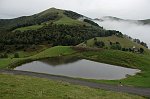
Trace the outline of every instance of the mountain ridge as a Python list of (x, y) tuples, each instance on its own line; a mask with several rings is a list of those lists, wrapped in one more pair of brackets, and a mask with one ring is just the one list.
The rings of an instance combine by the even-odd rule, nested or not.
[(78, 19), (79, 18), (84, 16), (82, 15), (72, 11), (59, 9), (53, 8), (49, 8), (51, 9), (48, 9), (39, 13), (28, 16), (22, 16), (17, 18), (9, 19), (0, 19), (0, 30), (13, 30), (17, 28), (18, 27), (23, 27), (35, 25), (43, 23), (50, 21), (53, 22), (58, 20), (62, 18), (66, 18), (66, 20), (73, 21), (80, 21), (76, 19)]
[[(18, 46), (14, 46), (17, 48), (12, 47), (9, 49), (14, 48), (12, 49), (27, 47), (31, 45), (37, 45), (42, 44), (40, 45), (47, 44), (53, 46), (61, 45), (66, 46), (73, 46), (95, 37), (106, 37), (114, 35), (116, 35), (119, 37), (123, 37), (123, 35), (121, 32), (114, 30), (105, 30), (91, 19), (85, 16), (72, 11), (59, 9), (54, 8), (50, 8), (42, 12), (29, 16), (25, 16), (13, 19), (5, 20), (0, 20), (0, 29), (1, 27), (0, 33), (1, 38), (0, 43), (2, 47), (2, 49), (7, 49), (7, 46), (4, 47), (3, 45), (14, 45), (18, 44)], [(6, 30), (5, 32), (1, 31), (2, 30)]]
[(133, 23), (146, 25), (150, 25), (150, 19), (137, 20), (129, 19), (124, 19), (116, 17), (110, 16), (105, 16), (101, 18), (96, 18), (93, 20), (101, 21), (99, 22), (106, 21), (117, 21), (128, 22)]

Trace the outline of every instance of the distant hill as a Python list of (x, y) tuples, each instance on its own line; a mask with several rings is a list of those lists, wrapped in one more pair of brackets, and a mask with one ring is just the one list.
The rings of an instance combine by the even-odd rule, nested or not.
[[(114, 35), (118, 37), (123, 37), (123, 35), (121, 32), (114, 30), (105, 30), (91, 19), (85, 16), (72, 11), (65, 10), (53, 8), (44, 11), (30, 16), (25, 16), (17, 18), (11, 19), (0, 19), (0, 38), (1, 36), (0, 43), (0, 51), (5, 51), (10, 52), (13, 50), (18, 50), (23, 49), (25, 50), (30, 47), (34, 50), (38, 45), (43, 45), (56, 46), (60, 45), (67, 46), (74, 46), (79, 44), (90, 39), (97, 37), (108, 37)], [(114, 16), (113, 20), (121, 20), (123, 19), (115, 18)], [(108, 18), (110, 19), (112, 17), (105, 17), (105, 19)], [(119, 38), (123, 40), (125, 38)]]
[(135, 42), (134, 42), (128, 38), (126, 37), (120, 37), (113, 35), (114, 36), (102, 37), (98, 37), (90, 39), (85, 42), (82, 43), (76, 46), (81, 46), (92, 47), (96, 47), (94, 43), (96, 38), (96, 41), (100, 41), (104, 42), (105, 45), (104, 48), (110, 49), (112, 45), (109, 43), (116, 44), (116, 42), (120, 44), (122, 48), (126, 48), (126, 49), (135, 47), (136, 48), (141, 49), (139, 48), (143, 48), (146, 52), (150, 51), (148, 49), (141, 45)]
[(150, 26), (150, 19), (145, 19), (147, 20), (139, 20), (144, 24), (149, 24)]
[(94, 37), (109, 36), (116, 34), (122, 35), (122, 33), (118, 31), (112, 30), (114, 31), (109, 31), (104, 29), (96, 23), (89, 18), (85, 16), (72, 11), (65, 10), (53, 8), (44, 11), (30, 16), (25, 16), (17, 18), (11, 19), (1, 19), (0, 22), (0, 38), (1, 36), (0, 43), (0, 50), (5, 51), (3, 50), (7, 50), (8, 52), (12, 50), (25, 49), (29, 47), (32, 47), (32, 49), (35, 49), (35, 46), (40, 45), (44, 45), (55, 46), (60, 45), (69, 46), (73, 46), (81, 43), (86, 40), (90, 39)]
[(93, 20), (102, 21), (100, 22), (105, 21), (117, 21), (128, 22), (137, 24), (150, 25), (150, 19), (142, 20), (135, 20), (127, 19), (123, 19), (111, 16), (105, 16), (101, 18), (97, 18)]
[[(0, 31), (8, 30), (10, 31), (15, 30), (19, 30), (23, 31), (25, 30), (29, 30), (33, 29), (34, 30), (40, 28), (46, 24), (53, 23), (58, 24), (75, 25), (94, 25), (87, 21), (85, 23), (84, 20), (85, 19), (88, 17), (85, 17), (82, 15), (72, 11), (65, 10), (53, 8), (51, 8), (49, 9), (44, 11), (37, 14), (36, 14), (29, 16), (23, 16), (18, 18), (10, 19), (0, 19)], [(81, 19), (82, 17), (82, 21)]]

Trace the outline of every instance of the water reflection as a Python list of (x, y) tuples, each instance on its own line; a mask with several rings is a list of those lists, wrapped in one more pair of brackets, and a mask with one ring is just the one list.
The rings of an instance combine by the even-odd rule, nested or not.
[(62, 75), (65, 76), (81, 78), (92, 79), (99, 79), (112, 80), (121, 79), (126, 77), (126, 75), (135, 75), (135, 73), (139, 72), (139, 70), (135, 69), (126, 68), (112, 65), (100, 63), (83, 59), (81, 59), (73, 57), (58, 57), (60, 58), (55, 58), (47, 59), (40, 61), (36, 61), (29, 63), (23, 65), (15, 68), (15, 70), (29, 71), (43, 73), (58, 75)]
[(66, 56), (62, 57), (58, 57), (50, 58), (42, 60), (40, 61), (48, 65), (53, 66), (58, 66), (61, 65), (59, 66), (66, 64), (68, 64), (76, 62), (80, 60), (80, 58), (70, 56), (64, 57)]

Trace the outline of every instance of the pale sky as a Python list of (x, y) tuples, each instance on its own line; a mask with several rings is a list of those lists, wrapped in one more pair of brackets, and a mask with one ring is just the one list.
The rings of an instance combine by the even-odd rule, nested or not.
[(150, 19), (150, 0), (0, 0), (0, 18), (12, 18), (26, 15), (30, 15), (41, 12), (42, 11), (50, 8), (53, 7), (61, 9), (65, 9), (74, 11), (89, 17), (94, 18), (99, 18), (103, 16), (113, 16), (128, 19)]

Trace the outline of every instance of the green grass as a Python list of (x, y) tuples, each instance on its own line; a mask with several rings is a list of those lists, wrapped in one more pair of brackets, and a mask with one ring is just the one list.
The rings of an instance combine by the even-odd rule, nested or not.
[[(8, 53), (8, 57), (10, 58), (14, 58), (14, 54), (17, 53), (19, 54), (19, 58), (23, 58), (32, 56), (37, 54), (49, 48), (49, 47), (44, 45), (40, 45), (38, 46), (34, 49), (29, 49), (31, 48), (27, 49), (26, 50), (26, 51), (21, 50), (12, 52), (10, 53)], [(2, 54), (2, 53), (1, 52), (1, 54)]]
[(82, 52), (84, 53), (80, 54), (82, 58), (83, 57), (91, 60), (93, 60), (104, 63), (113, 64), (115, 65), (127, 67), (140, 69), (141, 71), (142, 72), (134, 76), (131, 76), (125, 79), (119, 80), (90, 80), (93, 81), (98, 82), (102, 82), (114, 84), (119, 84), (120, 80), (124, 85), (135, 86), (146, 87), (150, 87), (150, 55), (141, 54), (137, 54), (126, 52), (114, 50), (101, 50), (103, 51), (95, 52), (92, 51), (88, 52)]
[[(58, 20), (53, 22), (56, 24), (60, 24), (71, 25), (79, 25), (88, 24), (77, 20), (72, 19), (64, 15), (61, 15), (64, 17), (62, 17)], [(14, 31), (19, 30), (23, 32), (23, 31), (30, 30), (36, 30), (43, 27), (45, 25), (42, 24), (40, 25), (36, 25), (24, 27), (18, 28), (12, 31)], [(52, 22), (54, 21), (52, 21), (48, 21), (44, 23), (48, 24)]]
[[(111, 48), (110, 47), (110, 42), (114, 43), (119, 42), (123, 49), (124, 48), (133, 48), (134, 45), (136, 48), (144, 48), (144, 49), (147, 53), (148, 49), (147, 49), (141, 45), (136, 43), (132, 41), (127, 38), (123, 38), (119, 37), (112, 35), (114, 36), (104, 37), (97, 37), (97, 41), (103, 41), (105, 43), (105, 47)], [(88, 40), (87, 39), (87, 43), (86, 46), (90, 47), (94, 47), (94, 41), (95, 43), (94, 39), (95, 38)], [(81, 46), (85, 43), (80, 43), (82, 44), (78, 44)]]
[[(20, 58), (10, 58), (0, 59), (0, 69), (5, 68), (11, 67), (12, 64), (14, 66), (19, 65), (26, 62), (27, 60), (27, 62), (29, 61), (36, 60), (44, 58), (55, 57), (60, 56), (67, 55), (75, 53), (75, 51), (71, 48), (68, 46), (57, 46), (55, 47), (49, 48), (37, 54), (33, 55), (29, 57), (26, 57), (22, 58), (24, 57)], [(24, 55), (25, 57), (25, 53), (21, 53), (23, 57)]]
[(86, 51), (81, 53), (77, 53), (77, 51), (73, 50), (71, 47), (67, 46), (57, 46), (55, 47), (49, 48), (37, 54), (33, 55), (29, 57), (21, 58), (16, 58), (10, 59), (12, 58), (4, 59), (0, 59), (0, 68), (8, 68), (17, 66), (22, 64), (28, 62), (45, 58), (62, 56), (73, 55), (80, 56), (80, 57), (104, 63), (113, 64), (115, 65), (127, 67), (140, 69), (142, 72), (134, 76), (129, 77), (125, 79), (119, 80), (89, 80), (92, 81), (97, 82), (101, 82), (113, 84), (117, 84), (121, 81), (124, 85), (135, 86), (146, 87), (150, 87), (150, 55), (148, 54), (139, 54), (127, 52), (116, 50), (109, 50), (103, 49), (99, 51)]
[(63, 17), (57, 21), (53, 23), (57, 24), (61, 24), (72, 25), (81, 25), (85, 24), (85, 23), (78, 20), (75, 20), (68, 17), (64, 15), (63, 16)]
[[(64, 14), (64, 10), (62, 10), (54, 8), (51, 8), (43, 12), (38, 14), (39, 16), (40, 17), (41, 17), (48, 14), (58, 13), (58, 16), (61, 18), (57, 20), (51, 20), (43, 23), (48, 24), (52, 22), (56, 24), (60, 24), (71, 25), (84, 25), (84, 24), (89, 26), (89, 24), (85, 22), (80, 21), (75, 19), (70, 18), (65, 15)], [(44, 26), (42, 22), (41, 25), (36, 25), (24, 27), (18, 28), (13, 31), (19, 30), (21, 31), (32, 30), (36, 30), (43, 27)]]
[(4, 59), (0, 59), (0, 69), (5, 68), (6, 68), (12, 63), (16, 61), (19, 61), (19, 59), (15, 59), (8, 58)]
[(69, 55), (74, 53), (77, 51), (75, 51), (71, 48), (68, 46), (55, 46), (57, 47), (53, 47), (45, 50), (41, 52), (40, 53), (33, 56), (30, 58), (40, 58), (53, 57), (60, 56)]
[(43, 27), (43, 25), (34, 25), (30, 26), (18, 28), (12, 31), (14, 31), (19, 30), (23, 32), (23, 31), (32, 30), (36, 30)]
[(60, 25), (60, 24), (71, 25), (82, 25), (91, 26), (89, 23), (77, 20), (78, 19), (73, 19), (69, 17), (64, 14), (64, 10), (62, 10), (54, 8), (50, 8), (50, 9), (44, 11), (38, 14), (38, 17), (43, 17), (43, 16), (55, 13), (58, 13), (58, 19), (54, 20), (50, 20), (43, 23), (40, 24), (42, 25), (35, 25), (24, 27), (18, 28), (12, 31), (14, 31), (19, 30), (23, 32), (23, 31), (30, 30), (36, 30), (43, 27), (45, 25), (43, 24), (48, 24), (52, 22), (55, 24)]
[(125, 93), (114, 92), (110, 91), (106, 91), (98, 89), (88, 88), (90, 87), (85, 87), (77, 85), (73, 85), (65, 82), (48, 80), (46, 79), (36, 78), (25, 76), (12, 75), (0, 74), (0, 99), (145, 99), (145, 98), (140, 96), (127, 94)]
[[(84, 25), (84, 24), (89, 26), (89, 24), (88, 23), (73, 19), (70, 18), (66, 16), (61, 13), (60, 13), (59, 17), (60, 16), (62, 17), (58, 20), (50, 21), (45, 22), (45, 24), (50, 24), (48, 23), (54, 22), (55, 24), (59, 24), (72, 25)], [(44, 26), (43, 23), (40, 25), (35, 25), (24, 27), (18, 28), (12, 31), (14, 31), (19, 30), (23, 32), (23, 31), (32, 30), (36, 30), (43, 27)]]
[(40, 18), (41, 17), (45, 15), (56, 13), (58, 13), (60, 17), (61, 16), (62, 16), (64, 12), (65, 11), (61, 9), (52, 8), (48, 9), (38, 14)]

